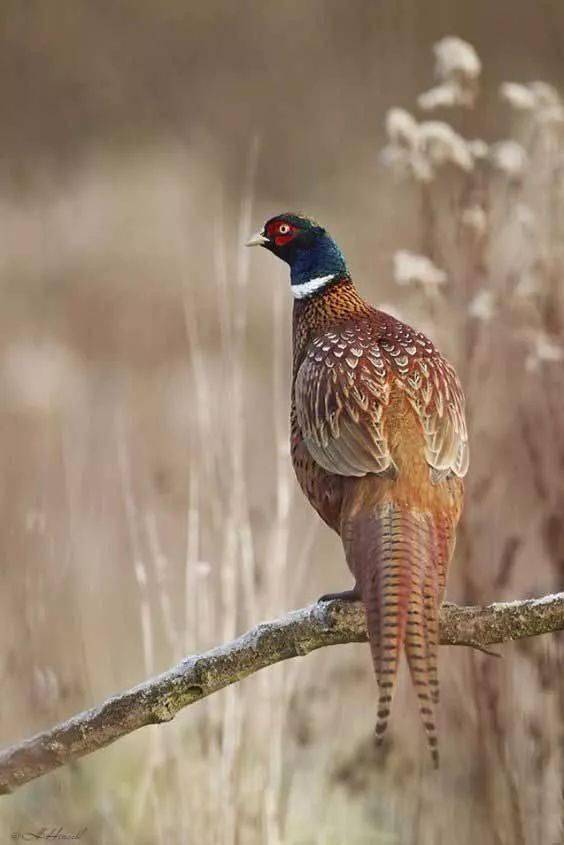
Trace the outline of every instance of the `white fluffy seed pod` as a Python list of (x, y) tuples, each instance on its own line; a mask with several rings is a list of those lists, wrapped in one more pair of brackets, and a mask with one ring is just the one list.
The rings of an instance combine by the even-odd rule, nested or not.
[(424, 286), (433, 286), (444, 284), (447, 280), (447, 276), (446, 272), (437, 267), (428, 257), (405, 250), (399, 250), (394, 255), (394, 276), (395, 282), (399, 285), (406, 285), (418, 283)]
[(455, 78), (462, 78), (468, 80), (474, 80), (478, 78), (481, 72), (481, 62), (475, 49), (471, 44), (457, 37), (449, 36), (442, 39), (433, 46), (436, 59), (435, 73), (438, 79), (444, 81)]

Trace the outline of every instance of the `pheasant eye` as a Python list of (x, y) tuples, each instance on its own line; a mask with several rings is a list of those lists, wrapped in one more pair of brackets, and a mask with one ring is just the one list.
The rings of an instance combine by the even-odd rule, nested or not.
[(279, 225), (279, 234), (284, 235), (289, 233), (290, 231), (290, 227), (287, 223), (283, 223)]

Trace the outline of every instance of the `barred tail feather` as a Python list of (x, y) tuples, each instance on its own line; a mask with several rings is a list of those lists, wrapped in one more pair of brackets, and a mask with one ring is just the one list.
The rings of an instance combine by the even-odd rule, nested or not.
[(433, 543), (432, 525), (423, 520), (418, 524), (412, 549), (411, 563), (412, 569), (412, 588), (410, 602), (408, 629), (405, 646), (410, 673), (418, 697), (420, 711), (434, 765), (438, 767), (439, 762), (438, 743), (436, 724), (436, 705), (439, 694), (437, 668), (438, 634), (438, 581), (435, 562), (432, 557)]
[(357, 514), (348, 525), (346, 543), (347, 555), (360, 586), (366, 613), (367, 626), (374, 667), (379, 687), (379, 697), (376, 730), (377, 741), (381, 742), (387, 728), (401, 654), (405, 650), (411, 677), (418, 697), (420, 710), (434, 764), (438, 766), (439, 758), (435, 711), (439, 693), (437, 667), (438, 637), (438, 614), (442, 591), (441, 584), (439, 539), (431, 516), (390, 503), (380, 506), (370, 514)]

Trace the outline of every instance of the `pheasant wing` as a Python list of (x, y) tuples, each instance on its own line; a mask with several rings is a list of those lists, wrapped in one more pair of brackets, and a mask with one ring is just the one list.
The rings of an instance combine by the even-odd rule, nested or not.
[(459, 477), (464, 477), (468, 469), (469, 460), (468, 437), (464, 413), (464, 398), (454, 370), (444, 359), (437, 357), (429, 367), (430, 372), (425, 381), (425, 386), (422, 397), (418, 392), (409, 396), (421, 419), (426, 441), (426, 458), (433, 471), (433, 478), (437, 481), (451, 473)]
[(314, 339), (296, 375), (295, 390), (297, 416), (303, 439), (310, 453), (317, 463), (330, 473), (351, 476), (363, 476), (369, 473), (381, 474), (393, 470), (393, 462), (383, 428), (384, 410), (389, 401), (390, 387), (386, 378), (387, 368), (377, 343), (371, 339), (369, 327), (364, 324), (364, 334), (353, 328), (331, 331)]
[(468, 469), (468, 439), (464, 414), (464, 397), (454, 370), (423, 334), (378, 311), (376, 319), (335, 331), (330, 331), (314, 339), (296, 375), (295, 392), (298, 421), (305, 443), (312, 456), (326, 471), (342, 475), (362, 476), (368, 473), (393, 473), (395, 468), (384, 428), (384, 419), (392, 387), (403, 389), (420, 422), (424, 436), (425, 455), (433, 481), (437, 482), (451, 474), (463, 477)]
[(403, 387), (412, 406), (418, 415), (425, 436), (425, 457), (431, 468), (433, 481), (437, 482), (451, 474), (462, 477), (467, 473), (469, 459), (468, 438), (464, 410), (464, 396), (454, 369), (440, 354), (426, 336), (389, 317), (379, 345), (383, 354), (393, 370), (398, 383)]

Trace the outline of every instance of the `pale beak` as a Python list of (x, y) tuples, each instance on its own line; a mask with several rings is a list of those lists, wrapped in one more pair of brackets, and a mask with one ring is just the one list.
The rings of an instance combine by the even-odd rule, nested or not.
[(247, 241), (245, 245), (249, 247), (252, 246), (261, 246), (269, 243), (269, 239), (264, 236), (262, 230), (254, 235)]

